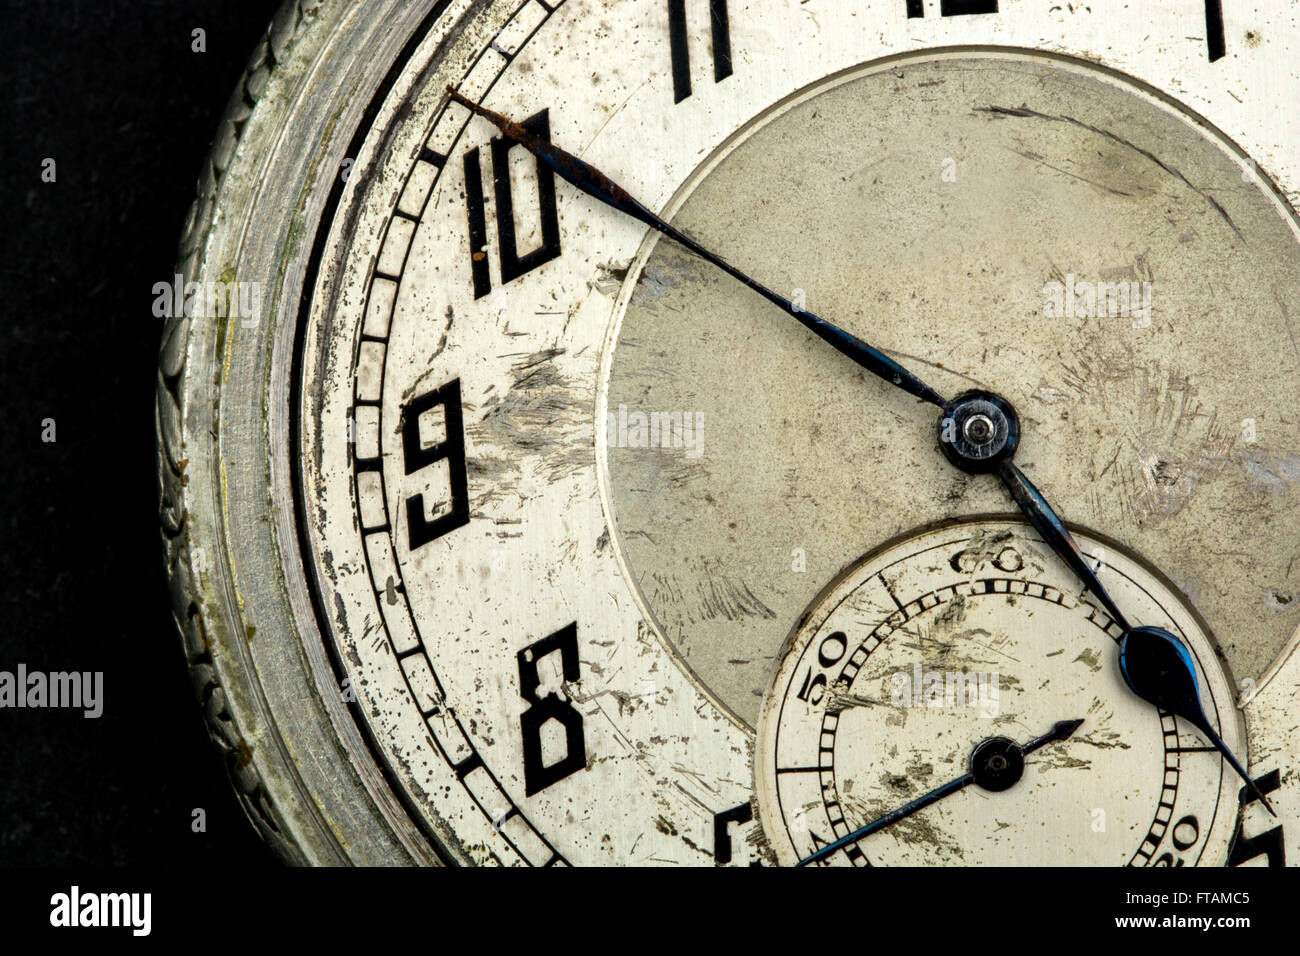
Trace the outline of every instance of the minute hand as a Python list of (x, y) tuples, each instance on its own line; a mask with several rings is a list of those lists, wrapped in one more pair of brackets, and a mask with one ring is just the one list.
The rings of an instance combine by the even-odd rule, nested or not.
[(894, 360), (841, 328), (795, 306), (791, 302), (750, 277), (711, 252), (652, 212), (601, 171), (507, 118), (470, 100), (448, 85), (449, 97), (496, 125), (505, 136), (526, 148), (558, 176), (595, 198), (643, 223), (677, 242), (790, 314), (820, 338), (864, 368), (893, 385), (940, 408), (946, 406), (943, 397)]

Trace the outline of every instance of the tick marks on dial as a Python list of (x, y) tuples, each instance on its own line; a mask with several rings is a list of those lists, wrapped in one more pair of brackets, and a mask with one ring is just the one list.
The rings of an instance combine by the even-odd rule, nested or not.
[(905, 614), (907, 613), (905, 606), (899, 599), (891, 586), (882, 573), (877, 576), (880, 582), (899, 611)]

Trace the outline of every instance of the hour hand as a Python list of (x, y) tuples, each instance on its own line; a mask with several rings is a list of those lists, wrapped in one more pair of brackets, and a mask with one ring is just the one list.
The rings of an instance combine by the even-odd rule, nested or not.
[(1074, 572), (1120, 627), (1127, 631), (1130, 625), (1100, 581), (1063, 522), (1041, 493), (1013, 462), (1020, 436), (1019, 418), (1013, 406), (1004, 398), (992, 392), (973, 390), (957, 395), (944, 409), (939, 421), (939, 445), (945, 456), (958, 468), (971, 474), (994, 473), (1002, 480), (1017, 505), (1050, 547)]
[(518, 123), (469, 99), (448, 85), (448, 96), (498, 127), (505, 136), (526, 148), (543, 164), (560, 177), (591, 196), (641, 222), (682, 245), (793, 316), (817, 336), (864, 368), (893, 385), (942, 409), (946, 403), (941, 395), (888, 356), (844, 330), (800, 308), (711, 252), (658, 216), (597, 168), (565, 151), (548, 140), (525, 129)]
[(1063, 522), (1036, 487), (1013, 462), (1020, 434), (1018, 417), (1009, 402), (994, 393), (970, 391), (958, 396), (945, 408), (939, 423), (939, 443), (946, 457), (958, 467), (971, 473), (997, 473), (1016, 503), (1055, 553), (1066, 563), (1122, 629), (1119, 663), (1124, 680), (1136, 696), (1188, 720), (1208, 738), (1270, 813), (1273, 809), (1241, 764), (1210, 725), (1202, 709), (1192, 659), (1183, 642), (1169, 631), (1154, 626), (1132, 627), (1100, 581)]
[(1208, 739), (1245, 783), (1247, 787), (1272, 815), (1277, 815), (1267, 798), (1211, 725), (1200, 703), (1199, 687), (1192, 658), (1183, 643), (1167, 631), (1156, 627), (1138, 627), (1127, 632), (1121, 641), (1119, 660), (1122, 676), (1132, 691), (1145, 700), (1186, 719)]
[(1052, 548), (1078, 576), (1085, 586), (1102, 604), (1115, 622), (1126, 631), (1130, 628), (1128, 622), (1098, 578), (1091, 564), (1083, 554), (1065, 525), (1043, 496), (1018, 467), (1008, 460), (999, 470), (999, 474), (1017, 504)]

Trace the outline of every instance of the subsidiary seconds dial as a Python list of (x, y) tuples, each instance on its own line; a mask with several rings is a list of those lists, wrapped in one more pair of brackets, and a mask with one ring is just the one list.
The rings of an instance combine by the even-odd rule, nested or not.
[[(797, 862), (969, 770), (995, 739), (1025, 743), (1065, 717), (1081, 721), (1068, 738), (1036, 749), (1009, 780), (972, 785), (842, 848), (824, 862), (917, 865), (1185, 865), (1224, 863), (1233, 831), (1239, 781), (1187, 723), (1134, 697), (1113, 665), (1121, 628), (1093, 601), (1078, 598), (1078, 586), (1027, 525), (980, 522), (941, 527), (900, 541), (850, 569), (814, 606), (791, 640), (759, 722), (759, 794), (765, 828), (783, 862)], [(1199, 622), (1160, 579), (1128, 554), (1081, 537), (1084, 548), (1107, 555), (1106, 579), (1119, 600), (1176, 632), (1193, 651), (1215, 722), (1231, 747), (1244, 745), (1231, 687)]]

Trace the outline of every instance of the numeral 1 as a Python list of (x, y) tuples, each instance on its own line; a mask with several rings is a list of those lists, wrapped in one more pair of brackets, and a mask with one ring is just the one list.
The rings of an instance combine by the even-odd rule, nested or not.
[[(669, 37), (674, 87), (674, 102), (679, 103), (691, 95), (690, 63), (685, 0), (668, 0)], [(733, 70), (727, 0), (710, 0), (711, 37), (714, 66), (714, 81), (718, 82), (732, 75)]]
[(1206, 35), (1208, 59), (1211, 63), (1225, 56), (1226, 46), (1223, 17), (1221, 0), (1205, 0)]

